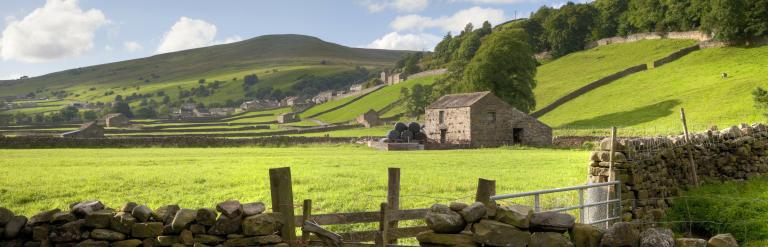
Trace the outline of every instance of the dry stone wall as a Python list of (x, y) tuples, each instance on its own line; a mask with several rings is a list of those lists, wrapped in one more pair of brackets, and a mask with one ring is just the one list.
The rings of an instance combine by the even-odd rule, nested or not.
[[(682, 136), (651, 138), (620, 139), (616, 144), (613, 167), (612, 168), (613, 178), (620, 180), (623, 184), (621, 189), (622, 221), (657, 222), (662, 219), (680, 191), (695, 185), (694, 180), (698, 180), (699, 184), (731, 180), (744, 180), (768, 172), (768, 156), (766, 152), (768, 141), (768, 128), (761, 124), (748, 125), (744, 124), (720, 130), (711, 130), (704, 133), (692, 134), (689, 142)], [(590, 163), (589, 176), (590, 183), (605, 182), (609, 179), (610, 152), (611, 140), (602, 140), (597, 151), (593, 152)]]
[(119, 148), (142, 147), (228, 147), (251, 146), (292, 146), (306, 144), (345, 144), (361, 142), (364, 138), (324, 137), (272, 136), (274, 137), (232, 139), (228, 138), (186, 137), (158, 137), (124, 138), (82, 139), (51, 137), (10, 137), (0, 138), (0, 149), (18, 149), (41, 148)]
[(434, 204), (424, 218), (429, 230), (418, 234), (417, 239), (421, 246), (462, 246), (466, 247), (479, 246), (560, 247), (627, 247), (631, 246), (652, 247), (699, 246), (738, 247), (738, 243), (731, 234), (721, 234), (713, 237), (708, 240), (692, 238), (675, 238), (674, 233), (669, 228), (659, 228), (637, 229), (637, 226), (624, 222), (614, 224), (605, 231), (591, 225), (576, 223), (574, 216), (565, 213), (549, 212), (535, 213), (531, 207), (520, 205), (495, 205), (490, 207), (480, 201), (470, 205), (453, 201), (450, 205)]
[(281, 237), (279, 230), (282, 224), (277, 213), (265, 213), (265, 205), (260, 202), (242, 204), (238, 201), (230, 200), (218, 204), (215, 208), (188, 209), (173, 205), (163, 206), (153, 210), (144, 205), (129, 202), (118, 208), (112, 209), (98, 201), (87, 201), (73, 204), (66, 210), (57, 209), (41, 212), (29, 218), (21, 215), (16, 215), (8, 209), (0, 208), (0, 246), (7, 247), (133, 247), (142, 246), (146, 247), (167, 246), (179, 247), (188, 246), (204, 247), (209, 246), (237, 247), (244, 246), (271, 246), (288, 247)]
[(625, 36), (606, 38), (591, 42), (587, 44), (586, 49), (591, 49), (597, 47), (611, 44), (624, 43), (629, 43), (644, 40), (671, 39), (678, 39), (695, 40), (701, 42), (709, 41), (712, 40), (712, 36), (708, 34), (702, 32), (696, 31), (692, 31), (688, 32), (670, 32), (666, 33), (658, 32), (642, 33)]

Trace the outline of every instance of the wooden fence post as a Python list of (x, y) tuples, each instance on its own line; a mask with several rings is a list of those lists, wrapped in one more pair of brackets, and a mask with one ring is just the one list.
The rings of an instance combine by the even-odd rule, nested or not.
[[(306, 199), (303, 203), (302, 212), (303, 212), (302, 217), (302, 224), (303, 226), (304, 222), (309, 221), (311, 216), (312, 205), (312, 201), (310, 199)], [(306, 231), (302, 230), (302, 234), (301, 238), (303, 246), (309, 246), (310, 244), (310, 233)]]
[[(399, 210), (400, 188), (400, 168), (388, 168), (388, 186), (387, 201), (388, 209), (393, 212), (397, 212)], [(388, 229), (394, 229), (398, 227), (398, 221), (390, 221), (389, 224)], [(389, 244), (397, 244), (398, 239), (386, 239), (385, 237), (384, 241)], [(383, 235), (388, 238), (388, 233), (387, 235)]]
[(680, 108), (681, 115), (681, 119), (683, 126), (684, 131), (684, 135), (686, 142), (688, 145), (689, 157), (689, 161), (691, 166), (692, 178), (695, 185), (695, 187), (699, 187), (698, 176), (697, 171), (697, 167), (693, 158), (693, 150), (691, 147), (692, 144), (690, 140), (686, 117), (685, 113), (684, 108)]
[(486, 205), (489, 211), (489, 215), (495, 215), (496, 209), (495, 201), (494, 203), (489, 197), (496, 195), (496, 185), (495, 180), (488, 180), (480, 178), (478, 181), (478, 186), (476, 196), (476, 202), (480, 202)]
[(379, 230), (378, 237), (375, 242), (376, 246), (384, 247), (388, 245), (389, 234), (390, 232), (390, 224), (389, 220), (391, 211), (389, 209), (388, 203), (384, 202), (386, 203), (381, 203), (380, 208), (380, 215)]
[(272, 201), (272, 208), (274, 212), (279, 212), (282, 219), (281, 237), (292, 247), (296, 247), (298, 243), (296, 236), (292, 187), (290, 167), (284, 167), (282, 168), (274, 168), (269, 170)]

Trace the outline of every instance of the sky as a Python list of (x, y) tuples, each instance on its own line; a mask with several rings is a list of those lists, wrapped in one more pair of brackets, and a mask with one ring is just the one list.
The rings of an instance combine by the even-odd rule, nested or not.
[(22, 76), (37, 76), (68, 69), (139, 58), (181, 50), (235, 42), (267, 34), (303, 34), (317, 37), (327, 41), (351, 47), (429, 51), (448, 32), (458, 33), (469, 21), (478, 27), (485, 19), (495, 25), (516, 18), (526, 17), (543, 5), (558, 7), (564, 4), (564, 0), (265, 0), (159, 0), (110, 1), (106, 0), (0, 0), (0, 31), (0, 79), (16, 79)]

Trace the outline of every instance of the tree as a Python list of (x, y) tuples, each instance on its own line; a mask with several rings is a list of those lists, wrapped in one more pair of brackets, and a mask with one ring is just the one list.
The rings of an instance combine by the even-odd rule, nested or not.
[(565, 55), (572, 52), (582, 50), (585, 46), (587, 41), (591, 35), (591, 31), (594, 25), (597, 14), (597, 10), (589, 4), (575, 4), (570, 2), (564, 6), (549, 17), (544, 24), (546, 31), (547, 40), (553, 56), (558, 57)]
[(747, 4), (745, 8), (746, 24), (744, 32), (747, 37), (759, 37), (768, 35), (768, 0), (752, 0), (747, 2)]
[(527, 42), (528, 38), (523, 31), (513, 30), (508, 30), (491, 34), (483, 43), (465, 70), (463, 79), (461, 83), (461, 89), (467, 92), (490, 91), (516, 108), (526, 113), (532, 111), (535, 107), (535, 99), (533, 93), (533, 89), (536, 85), (534, 78), (536, 73), (536, 64), (531, 47)]
[(633, 0), (629, 2), (629, 7), (627, 13), (627, 19), (630, 25), (636, 30), (642, 32), (666, 31), (665, 27), (663, 24), (664, 16), (666, 11), (660, 1), (661, 0)]
[(761, 87), (758, 87), (752, 91), (752, 94), (754, 102), (756, 108), (764, 111), (764, 115), (768, 118), (768, 91), (767, 91)]
[(432, 90), (428, 86), (424, 86), (420, 84), (415, 84), (410, 91), (406, 88), (401, 89), (401, 99), (404, 104), (406, 109), (406, 113), (411, 116), (418, 116), (424, 113), (425, 109), (430, 102), (431, 94)]
[(702, 29), (714, 33), (716, 38), (722, 40), (736, 40), (744, 37), (744, 31), (746, 24), (744, 16), (744, 6), (742, 0), (710, 0), (710, 11), (702, 17)]
[(250, 75), (246, 75), (244, 78), (243, 83), (244, 87), (248, 88), (249, 87), (255, 85), (259, 82), (259, 79), (257, 75), (256, 74), (252, 74)]
[(82, 118), (85, 120), (90, 121), (96, 120), (98, 117), (95, 111), (84, 111), (82, 114)]
[(146, 118), (144, 119), (151, 118), (155, 118), (157, 117), (157, 113), (154, 109), (147, 107), (143, 107), (136, 111), (136, 117), (141, 118)]
[(67, 121), (78, 118), (79, 116), (78, 112), (80, 111), (75, 107), (73, 106), (69, 106), (62, 109), (59, 112), (64, 120)]
[(592, 33), (593, 39), (598, 39), (616, 36), (618, 34), (626, 34), (628, 28), (621, 24), (627, 22), (622, 20), (627, 16), (624, 14), (628, 8), (628, 4), (629, 0), (596, 0), (594, 4), (599, 13), (599, 15), (596, 21), (596, 25)]
[(110, 112), (111, 113), (120, 113), (129, 118), (133, 118), (134, 114), (132, 113), (130, 105), (126, 102), (120, 101), (121, 102), (117, 102), (113, 103), (113, 107)]

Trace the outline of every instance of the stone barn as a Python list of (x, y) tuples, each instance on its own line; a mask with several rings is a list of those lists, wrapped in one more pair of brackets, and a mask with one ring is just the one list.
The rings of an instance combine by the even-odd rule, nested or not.
[(100, 121), (100, 125), (107, 127), (126, 127), (130, 125), (130, 122), (128, 118), (124, 115), (120, 113), (116, 113), (112, 114), (108, 114), (102, 118), (104, 119)]
[(104, 138), (104, 131), (103, 127), (99, 126), (96, 121), (92, 121), (94, 122), (89, 122), (84, 124), (77, 130), (61, 134), (61, 137), (66, 138)]
[(443, 144), (466, 145), (473, 147), (493, 147), (507, 145), (547, 146), (552, 145), (552, 129), (534, 118), (516, 109), (490, 92), (471, 93), (446, 95), (427, 107), (425, 115), (425, 124), (424, 128), (429, 140)]
[(290, 112), (292, 113), (285, 113), (278, 115), (277, 120), (277, 122), (281, 124), (295, 122), (299, 121), (299, 120), (296, 113)]
[(370, 127), (381, 125), (382, 123), (378, 113), (372, 109), (367, 112), (363, 114), (358, 116), (356, 120), (357, 122), (358, 123), (363, 125), (367, 128), (372, 128)]

